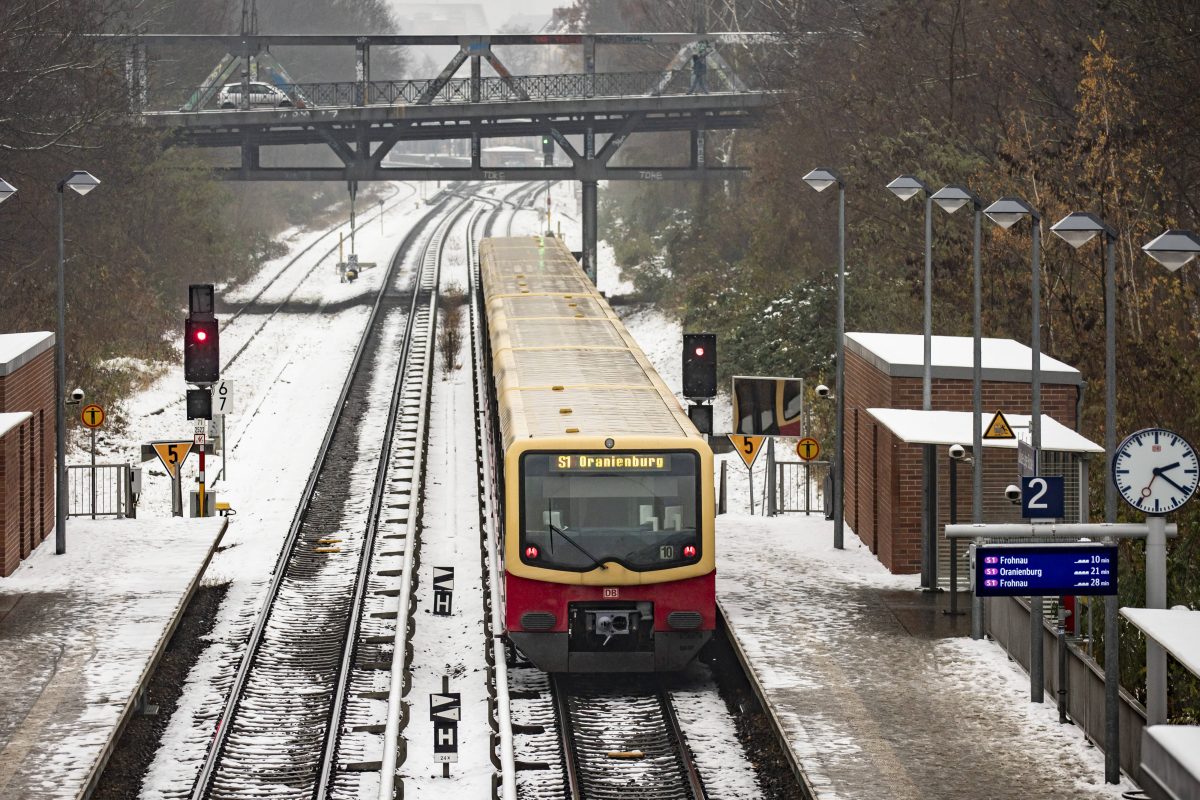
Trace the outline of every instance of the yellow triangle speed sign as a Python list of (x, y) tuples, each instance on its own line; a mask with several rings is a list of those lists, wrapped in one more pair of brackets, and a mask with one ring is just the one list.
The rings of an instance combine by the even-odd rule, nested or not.
[(984, 439), (1016, 439), (1015, 435), (1011, 427), (1001, 411), (997, 411), (991, 421), (985, 428), (982, 437)]
[(172, 479), (176, 478), (180, 468), (190, 453), (194, 443), (190, 441), (170, 441), (166, 442), (154, 442), (152, 446), (160, 461)]
[(755, 436), (747, 435), (727, 434), (729, 439), (740, 457), (748, 469), (752, 468), (755, 461), (762, 449), (763, 444), (767, 437), (760, 435)]

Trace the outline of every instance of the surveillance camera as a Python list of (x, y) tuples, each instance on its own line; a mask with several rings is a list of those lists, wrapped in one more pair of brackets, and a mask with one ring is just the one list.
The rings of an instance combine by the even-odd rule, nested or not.
[(949, 447), (949, 455), (951, 459), (960, 460), (965, 457), (965, 448), (959, 444), (954, 444)]
[(828, 386), (821, 384), (815, 388), (816, 395), (819, 397), (825, 398), (830, 395), (830, 390)]
[(83, 389), (78, 387), (72, 391), (71, 395), (72, 399), (76, 402), (81, 402), (85, 397), (85, 393)]
[(1005, 497), (1013, 504), (1019, 503), (1021, 499), (1021, 491), (1018, 486), (1011, 484), (1005, 488)]

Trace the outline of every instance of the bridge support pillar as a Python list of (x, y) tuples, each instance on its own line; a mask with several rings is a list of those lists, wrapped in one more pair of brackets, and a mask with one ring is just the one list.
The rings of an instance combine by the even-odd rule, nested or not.
[(597, 238), (598, 234), (597, 217), (598, 183), (594, 181), (582, 181), (583, 197), (582, 221), (583, 231), (583, 268), (588, 277), (594, 284), (597, 280), (597, 255), (598, 249)]

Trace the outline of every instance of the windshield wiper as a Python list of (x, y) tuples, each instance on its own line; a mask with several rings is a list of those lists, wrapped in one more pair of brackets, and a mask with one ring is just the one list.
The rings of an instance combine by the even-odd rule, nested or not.
[(548, 528), (552, 533), (556, 533), (591, 560), (593, 567), (598, 567), (601, 569), (607, 569), (607, 565), (599, 560), (581, 545), (552, 523), (547, 521)]

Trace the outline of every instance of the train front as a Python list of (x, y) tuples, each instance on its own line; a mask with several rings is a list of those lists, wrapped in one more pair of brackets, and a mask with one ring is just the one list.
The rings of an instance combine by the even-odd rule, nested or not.
[(681, 670), (694, 658), (715, 629), (715, 592), (713, 454), (699, 436), (615, 436), (517, 440), (505, 453), (506, 497), (506, 625), (511, 642), (535, 665), (549, 672), (641, 672)]

